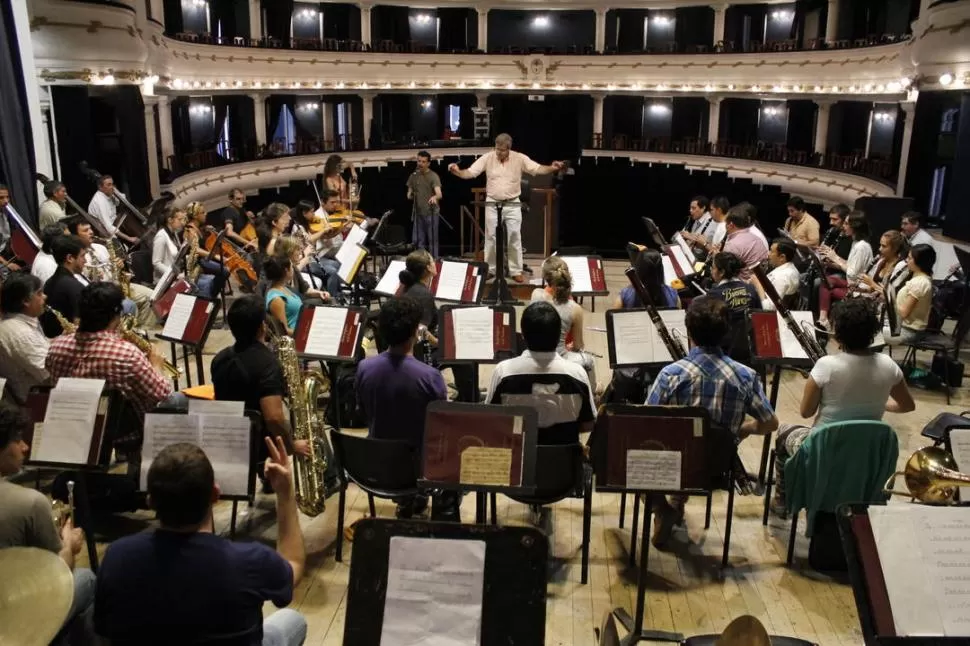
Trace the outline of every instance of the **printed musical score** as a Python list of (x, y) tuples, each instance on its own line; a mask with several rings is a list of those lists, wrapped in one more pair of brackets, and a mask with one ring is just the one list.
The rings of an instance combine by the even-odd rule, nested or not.
[(461, 484), (478, 485), (510, 486), (512, 455), (512, 449), (508, 448), (475, 446), (466, 448), (461, 454), (460, 479)]
[(31, 457), (32, 461), (82, 465), (89, 462), (95, 435), (95, 427), (106, 380), (99, 379), (61, 378), (51, 391), (48, 400), (43, 424), (35, 428)]
[(681, 489), (682, 475), (682, 454), (678, 451), (631, 449), (626, 453), (626, 488), (648, 491), (676, 491)]
[(452, 325), (455, 343), (455, 359), (464, 360), (492, 360), (495, 354), (494, 343), (494, 320), (493, 309), (486, 307), (472, 307), (470, 308), (457, 308), (451, 311)]

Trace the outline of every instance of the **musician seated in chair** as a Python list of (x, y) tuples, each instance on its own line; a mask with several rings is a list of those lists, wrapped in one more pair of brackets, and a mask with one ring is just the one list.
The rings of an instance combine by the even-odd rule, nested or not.
[[(862, 420), (882, 420), (884, 412), (905, 413), (915, 409), (915, 404), (901, 369), (889, 355), (873, 351), (871, 345), (881, 326), (875, 305), (870, 299), (846, 299), (836, 304), (832, 311), (833, 334), (841, 349), (840, 353), (821, 357), (813, 368), (804, 388), (799, 412), (803, 418), (815, 417), (813, 426), (818, 427), (835, 422)], [(784, 479), (784, 465), (796, 452), (812, 431), (809, 427), (793, 424), (785, 424), (780, 427), (776, 442), (775, 480), (777, 489), (770, 508), (783, 518), (786, 514)]]
[(579, 364), (563, 359), (556, 351), (561, 335), (561, 321), (556, 309), (548, 302), (533, 302), (522, 312), (521, 327), (527, 350), (519, 356), (501, 362), (495, 366), (485, 402), (508, 405), (522, 405), (534, 407), (538, 413), (538, 444), (575, 444), (580, 442), (580, 433), (591, 433), (596, 414), (592, 388), (585, 371)]
[(806, 209), (806, 204), (802, 198), (793, 195), (787, 203), (788, 218), (784, 225), (784, 229), (797, 243), (811, 247), (818, 246), (820, 239), (820, 224)]
[(44, 285), (56, 271), (58, 264), (52, 254), (52, 244), (55, 239), (61, 236), (69, 234), (68, 226), (64, 223), (60, 222), (44, 228), (41, 235), (42, 245), (31, 265), (31, 274), (41, 280)]
[[(768, 260), (773, 269), (767, 273), (768, 280), (772, 283), (780, 298), (785, 299), (798, 293), (801, 277), (799, 272), (793, 261), (797, 253), (796, 246), (786, 238), (777, 238), (772, 243), (768, 256)], [(775, 310), (774, 303), (767, 297), (761, 284), (757, 279), (752, 278), (751, 283), (757, 293), (761, 309), (768, 310)]]
[(873, 259), (872, 247), (868, 241), (869, 226), (862, 212), (851, 212), (844, 222), (844, 232), (852, 237), (853, 241), (848, 260), (844, 260), (831, 248), (821, 246), (820, 251), (826, 263), (845, 272), (845, 278), (832, 275), (819, 286), (819, 327), (828, 327), (828, 316), (832, 301), (844, 298), (848, 291), (849, 283), (857, 280), (866, 271)]
[(73, 570), (74, 590), (71, 607), (60, 634), (51, 643), (55, 646), (90, 643), (91, 635), (90, 624), (95, 592), (95, 574), (88, 568), (75, 568), (75, 557), (85, 544), (83, 530), (74, 527), (72, 517), (67, 517), (62, 526), (56, 527), (52, 513), (51, 503), (45, 495), (36, 489), (9, 482), (5, 478), (17, 475), (22, 469), (30, 448), (21, 438), (30, 428), (31, 422), (24, 410), (2, 403), (0, 407), (0, 549), (11, 547), (31, 547), (47, 550), (56, 554)]
[[(183, 241), (182, 234), (185, 229), (186, 212), (180, 208), (170, 207), (164, 212), (164, 222), (159, 228), (154, 238), (152, 248), (152, 260), (154, 280), (157, 281), (167, 274), (178, 257)], [(199, 274), (195, 281), (195, 289), (203, 296), (214, 299), (219, 297), (221, 291), (214, 291), (216, 276)], [(201, 262), (198, 256), (193, 262)], [(186, 256), (186, 266), (188, 261)]]
[(759, 306), (760, 302), (757, 291), (750, 283), (740, 280), (739, 276), (743, 266), (740, 260), (734, 254), (727, 252), (716, 253), (711, 262), (711, 275), (715, 285), (708, 290), (708, 296), (721, 299), (727, 305), (730, 325), (728, 335), (722, 343), (722, 348), (733, 360), (746, 364), (750, 361), (750, 350), (747, 331), (747, 321), (748, 313)]
[[(148, 502), (155, 509), (160, 528), (115, 540), (104, 555), (97, 583), (94, 619), (95, 631), (113, 645), (228, 644), (299, 646), (305, 642), (307, 627), (305, 618), (295, 610), (284, 608), (292, 602), (294, 587), (303, 576), (306, 556), (294, 492), (293, 475), (280, 437), (266, 441), (270, 456), (264, 467), (265, 476), (277, 490), (276, 505), (279, 531), (275, 550), (258, 542), (233, 542), (214, 534), (213, 506), (221, 494), (210, 461), (200, 447), (184, 443), (166, 446), (153, 461), (147, 476)], [(268, 600), (280, 609), (264, 619), (262, 608)]]
[[(63, 315), (66, 320), (72, 323), (76, 322), (78, 301), (81, 292), (88, 283), (87, 279), (82, 275), (86, 262), (85, 248), (78, 236), (66, 235), (55, 238), (52, 242), (52, 254), (58, 266), (53, 275), (45, 283), (44, 292), (47, 297), (47, 305)], [(62, 334), (64, 330), (55, 316), (50, 312), (46, 312), (40, 318), (43, 329), (47, 337), (52, 338)]]
[(740, 274), (741, 280), (748, 280), (751, 276), (751, 269), (766, 259), (769, 246), (758, 228), (754, 223), (757, 211), (755, 207), (747, 202), (743, 202), (730, 208), (726, 221), (726, 237), (722, 251), (732, 253), (740, 259), (744, 266)]
[(294, 336), (303, 302), (301, 298), (291, 287), (294, 281), (294, 267), (288, 258), (274, 257), (267, 258), (263, 265), (263, 269), (269, 284), (265, 297), (266, 312), (285, 329), (287, 335)]
[(278, 259), (288, 259), (293, 269), (293, 282), (289, 285), (290, 289), (298, 294), (305, 306), (323, 305), (331, 300), (329, 293), (311, 286), (311, 282), (316, 279), (303, 271), (311, 261), (305, 255), (304, 247), (295, 236), (282, 236), (275, 242), (273, 255)]
[(912, 274), (910, 279), (897, 294), (896, 303), (897, 314), (901, 323), (901, 332), (899, 336), (887, 338), (886, 342), (892, 345), (909, 344), (917, 342), (925, 336), (931, 315), (934, 292), (932, 281), (933, 270), (936, 260), (936, 252), (933, 246), (925, 244), (917, 244), (911, 248), (907, 260), (907, 266)]
[(532, 302), (542, 301), (550, 303), (556, 310), (561, 319), (561, 332), (559, 344), (556, 351), (561, 357), (580, 365), (586, 370), (591, 386), (596, 390), (595, 365), (593, 356), (584, 351), (583, 326), (583, 308), (571, 297), (572, 277), (568, 267), (562, 259), (554, 256), (546, 259), (542, 266), (542, 277), (545, 287), (533, 290), (531, 297)]
[(888, 230), (880, 237), (879, 252), (877, 258), (866, 273), (859, 276), (858, 281), (850, 286), (855, 295), (879, 298), (883, 298), (887, 287), (891, 285), (898, 293), (908, 281), (912, 275), (907, 265), (907, 258), (909, 254), (909, 245), (903, 234), (896, 230)]
[(265, 343), (267, 333), (265, 307), (258, 296), (250, 295), (235, 299), (227, 313), (227, 322), (235, 343), (219, 352), (212, 360), (210, 371), (216, 400), (227, 401), (243, 401), (246, 410), (258, 411), (262, 415), (263, 430), (266, 437), (282, 436), (287, 444), (297, 455), (310, 456), (309, 446), (306, 440), (293, 441), (290, 425), (283, 406), (283, 398), (286, 391), (285, 383), (279, 358)]
[[(702, 407), (708, 411), (712, 425), (733, 433), (738, 442), (750, 435), (766, 435), (778, 428), (778, 421), (764, 391), (756, 371), (727, 357), (720, 347), (729, 330), (728, 306), (721, 300), (707, 295), (693, 300), (686, 314), (686, 326), (693, 347), (685, 358), (664, 367), (654, 381), (645, 403), (649, 405), (666, 405)], [(665, 546), (670, 539), (674, 526), (683, 523), (686, 496), (672, 496), (670, 502), (660, 499), (655, 509), (656, 519), (652, 541), (657, 548)]]
[[(332, 256), (342, 244), (345, 236), (353, 227), (353, 223), (349, 221), (341, 226), (334, 226), (327, 222), (323, 223), (326, 233), (315, 242), (317, 255), (307, 266), (308, 273), (322, 280), (326, 290), (333, 298), (339, 298), (342, 286), (342, 282), (338, 274), (341, 263)], [(323, 201), (321, 206), (326, 218), (340, 209), (339, 194), (333, 190), (324, 190), (321, 196)]]
[[(98, 219), (107, 235), (111, 237), (117, 237), (132, 245), (139, 243), (138, 238), (128, 235), (116, 227), (114, 223), (118, 216), (117, 209), (119, 202), (119, 196), (123, 198), (124, 194), (115, 188), (112, 176), (103, 174), (98, 181), (98, 190), (94, 193), (87, 210), (90, 215)], [(130, 213), (128, 217), (134, 217)]]
[(13, 252), (9, 245), (11, 237), (10, 224), (6, 212), (6, 208), (10, 201), (10, 194), (7, 186), (0, 184), (0, 270), (3, 274), (15, 271), (19, 271), (22, 267), (15, 259)]
[(31, 275), (19, 273), (8, 277), (0, 287), (0, 307), (6, 316), (0, 323), (0, 376), (7, 380), (5, 395), (11, 397), (20, 405), (24, 405), (29, 391), (33, 387), (48, 383), (49, 376), (45, 364), (50, 342), (44, 334), (38, 318), (46, 309), (46, 298), (39, 279)]

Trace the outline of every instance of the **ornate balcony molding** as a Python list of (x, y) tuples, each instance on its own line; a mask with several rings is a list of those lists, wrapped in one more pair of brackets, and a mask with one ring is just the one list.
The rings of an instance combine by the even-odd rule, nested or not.
[(689, 170), (727, 172), (730, 177), (748, 178), (759, 184), (772, 184), (780, 186), (783, 191), (831, 206), (837, 203), (851, 204), (860, 196), (887, 197), (896, 196), (894, 187), (877, 180), (828, 169), (726, 157), (668, 153), (657, 153), (630, 151), (587, 149), (583, 151), (583, 157), (628, 158), (635, 162), (661, 164), (684, 164)]

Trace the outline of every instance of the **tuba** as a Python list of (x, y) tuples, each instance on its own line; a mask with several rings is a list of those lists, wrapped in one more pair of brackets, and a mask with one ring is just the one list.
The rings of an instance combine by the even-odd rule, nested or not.
[[(936, 505), (948, 505), (955, 504), (955, 496), (959, 486), (970, 486), (970, 475), (959, 472), (953, 455), (941, 447), (929, 446), (918, 450), (912, 454), (906, 463), (904, 471), (894, 473), (887, 481), (884, 487), (884, 494), (904, 495), (922, 503)], [(896, 491), (892, 488), (898, 475), (903, 475), (908, 492)]]
[(293, 421), (292, 432), (294, 440), (307, 440), (310, 448), (310, 457), (293, 454), (293, 473), (297, 506), (306, 516), (317, 516), (324, 511), (327, 494), (325, 475), (331, 456), (330, 445), (325, 433), (326, 425), (325, 414), (317, 409), (318, 396), (323, 391), (331, 389), (330, 379), (319, 370), (302, 370), (294, 341), (290, 336), (278, 335), (274, 340), (289, 395), (289, 407)]

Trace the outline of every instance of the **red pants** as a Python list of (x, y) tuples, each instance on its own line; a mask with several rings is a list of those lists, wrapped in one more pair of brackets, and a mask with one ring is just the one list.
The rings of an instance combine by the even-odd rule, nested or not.
[(831, 304), (835, 300), (840, 300), (845, 297), (848, 291), (848, 283), (846, 279), (838, 276), (828, 276), (828, 282), (832, 285), (829, 287), (824, 280), (820, 286), (819, 295), (819, 311), (828, 314)]

